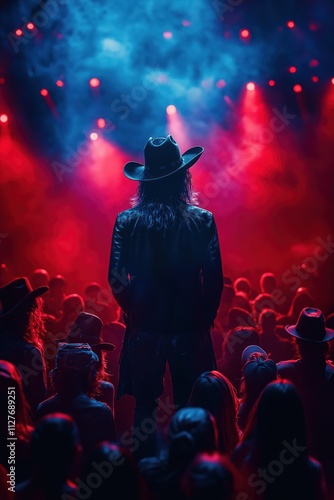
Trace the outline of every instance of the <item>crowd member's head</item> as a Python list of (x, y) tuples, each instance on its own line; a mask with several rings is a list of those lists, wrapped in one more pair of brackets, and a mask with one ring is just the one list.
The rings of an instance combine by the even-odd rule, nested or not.
[(31, 284), (33, 288), (34, 289), (38, 288), (42, 286), (49, 286), (50, 277), (48, 271), (44, 269), (40, 268), (34, 270), (31, 276)]
[(99, 368), (99, 357), (88, 344), (78, 343), (68, 344), (70, 343), (60, 343), (57, 351), (55, 367), (51, 374), (53, 385), (58, 394), (61, 394), (81, 392), (89, 396), (93, 395), (97, 387)]
[(240, 387), (240, 400), (241, 404), (238, 416), (238, 424), (243, 431), (246, 426), (248, 417), (257, 399), (264, 388), (269, 383), (277, 379), (277, 367), (275, 362), (269, 358), (266, 352), (261, 347), (254, 345), (248, 347), (243, 351), (242, 358), (242, 377)]
[(231, 307), (228, 313), (227, 329), (230, 330), (234, 329), (238, 327), (251, 327), (255, 328), (255, 323), (252, 314), (248, 311), (242, 308), (238, 307)]
[(250, 280), (245, 277), (239, 277), (234, 281), (233, 285), (235, 292), (235, 293), (242, 292), (246, 294), (249, 299), (251, 299), (253, 290)]
[(241, 356), (244, 349), (250, 345), (259, 345), (259, 336), (255, 328), (251, 327), (244, 327), (240, 326), (229, 331), (224, 340), (223, 347), (223, 362), (220, 370), (230, 381), (238, 391), (241, 377)]
[(36, 425), (31, 437), (31, 452), (34, 470), (34, 477), (40, 489), (50, 493), (50, 497), (46, 496), (46, 498), (53, 498), (55, 493), (62, 491), (69, 477), (77, 455), (79, 454), (80, 448), (77, 425), (68, 414), (54, 413), (41, 418)]
[(245, 292), (237, 292), (234, 296), (232, 302), (232, 307), (237, 307), (245, 310), (251, 313), (251, 305), (247, 295)]
[(311, 308), (315, 306), (314, 301), (310, 294), (309, 290), (305, 287), (301, 287), (296, 290), (294, 295), (292, 299), (288, 314), (291, 321), (297, 321), (299, 315), (304, 308), (311, 307)]
[(227, 458), (218, 452), (212, 453), (201, 453), (197, 455), (188, 468), (185, 473), (182, 482), (182, 489), (186, 499), (197, 500), (233, 500), (235, 491), (235, 484), (234, 472), (231, 464)]
[(296, 344), (297, 352), (302, 359), (311, 363), (316, 363), (326, 358), (329, 352), (329, 341), (334, 338), (334, 331), (326, 326), (326, 321), (324, 316), (320, 309), (309, 307), (305, 307), (300, 313), (296, 324), (286, 326), (285, 329), (290, 336), (294, 337)]
[(228, 379), (223, 375), (217, 371), (209, 371), (202, 374), (195, 380), (189, 400), (188, 405), (192, 407), (200, 407), (209, 411), (215, 419), (218, 435), (218, 447), (221, 452), (228, 454), (232, 452), (238, 441), (239, 435), (236, 421), (236, 417), (239, 403), (237, 398), (235, 389)]
[(106, 351), (112, 351), (115, 349), (115, 345), (107, 342), (103, 342), (102, 335), (103, 324), (100, 318), (93, 314), (85, 312), (80, 312), (74, 321), (66, 337), (61, 342), (72, 344), (79, 343), (89, 344), (92, 349), (99, 357), (99, 367), (98, 380), (108, 380), (107, 363), (105, 355)]
[(197, 453), (206, 451), (210, 452), (217, 449), (217, 430), (214, 418), (209, 411), (199, 407), (186, 407), (178, 410), (173, 416), (170, 422), (168, 430), (169, 449), (168, 454), (168, 459), (169, 463), (178, 466), (183, 467), (191, 461)]
[(307, 443), (307, 434), (305, 417), (302, 402), (299, 393), (293, 384), (287, 380), (282, 379), (269, 383), (263, 390), (255, 405), (248, 425), (245, 431), (243, 439), (247, 439), (251, 437), (257, 450), (260, 464), (268, 464), (279, 457), (282, 450), (282, 442), (292, 443), (296, 443), (300, 449), (300, 453), (307, 456), (308, 452)]
[(260, 287), (261, 293), (266, 293), (270, 294), (276, 289), (277, 285), (275, 274), (271, 272), (266, 272), (261, 275), (260, 280)]
[(69, 322), (73, 322), (79, 313), (83, 311), (85, 306), (83, 298), (78, 294), (74, 294), (67, 295), (63, 298), (62, 305), (63, 319)]
[(15, 279), (0, 289), (0, 300), (2, 308), (0, 312), (0, 327), (1, 335), (6, 337), (6, 342), (12, 343), (18, 339), (25, 340), (35, 346), (42, 349), (42, 340), (44, 332), (43, 303), (40, 296), (49, 290), (47, 286), (42, 286), (33, 290), (28, 278), (24, 277), (20, 277)]
[(275, 310), (275, 302), (271, 294), (267, 293), (259, 293), (261, 294), (257, 295), (253, 302), (253, 316), (256, 323), (258, 325), (259, 317), (262, 311), (267, 309), (274, 310)]
[[(131, 499), (132, 500), (144, 500), (144, 484), (139, 472), (137, 464), (132, 454), (115, 443), (104, 441), (93, 450), (83, 468), (81, 476), (81, 480), (84, 484), (88, 484), (91, 491), (90, 500), (105, 500), (111, 498), (115, 500)], [(94, 474), (100, 474), (100, 480), (93, 484), (88, 480)]]

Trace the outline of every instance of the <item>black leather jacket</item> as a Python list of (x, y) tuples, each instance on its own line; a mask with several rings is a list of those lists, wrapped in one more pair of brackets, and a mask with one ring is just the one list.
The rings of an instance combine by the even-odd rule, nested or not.
[(190, 334), (210, 329), (217, 312), (223, 288), (223, 276), (219, 244), (216, 226), (212, 213), (198, 207), (184, 204), (180, 206), (174, 224), (166, 230), (158, 230), (145, 223), (139, 209), (133, 208), (118, 214), (114, 227), (109, 268), (109, 282), (116, 300), (126, 314), (132, 327), (150, 332)]

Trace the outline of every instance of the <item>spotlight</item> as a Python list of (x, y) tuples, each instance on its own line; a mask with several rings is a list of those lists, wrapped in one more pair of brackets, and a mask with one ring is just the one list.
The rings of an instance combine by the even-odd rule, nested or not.
[(0, 117), (0, 122), (3, 123), (7, 123), (8, 121), (8, 115), (6, 114), (1, 114)]
[(46, 89), (41, 89), (40, 94), (44, 97), (46, 97), (48, 94), (48, 90)]
[(318, 60), (316, 59), (312, 59), (309, 64), (310, 67), (317, 67), (319, 64)]
[(250, 34), (249, 30), (245, 29), (242, 29), (240, 32), (240, 37), (243, 38), (249, 38)]
[(290, 68), (289, 66), (289, 72), (292, 73), (296, 73), (297, 72), (297, 68), (295, 66), (291, 66)]
[(268, 84), (270, 85), (268, 86), (275, 86), (275, 81), (273, 80), (269, 80)]
[(166, 113), (169, 115), (172, 115), (176, 113), (176, 107), (173, 105), (168, 105), (166, 109)]
[(90, 134), (90, 136), (91, 140), (96, 141), (98, 138), (98, 134), (94, 132)]
[(334, 86), (334, 78), (333, 79), (332, 77), (331, 82)]
[(287, 27), (291, 29), (295, 27), (295, 25), (294, 21), (291, 20), (286, 23)]
[(57, 86), (60, 87), (64, 87), (64, 82), (61, 80), (57, 80), (56, 83)]
[(97, 118), (97, 124), (100, 129), (101, 129), (105, 128), (106, 124), (105, 120), (103, 118), (99, 118), (98, 120)]
[(250, 82), (246, 84), (246, 86), (247, 90), (252, 91), (256, 90), (255, 89), (255, 84), (252, 82)]
[(18, 36), (22, 36), (23, 35), (23, 31), (21, 29), (17, 29), (15, 32), (16, 35)]
[(27, 24), (27, 29), (32, 30), (35, 28), (34, 24), (30, 22)]
[(312, 81), (316, 83), (316, 82), (320, 81), (319, 80), (318, 76), (312, 76)]
[(302, 86), (299, 84), (295, 84), (293, 87), (294, 92), (296, 93), (300, 93), (302, 90)]
[(173, 36), (172, 32), (168, 31), (164, 31), (166, 32), (163, 32), (163, 37), (166, 39), (171, 39)]
[(100, 80), (97, 78), (91, 78), (89, 82), (90, 86), (93, 88), (95, 88), (99, 86), (100, 84)]

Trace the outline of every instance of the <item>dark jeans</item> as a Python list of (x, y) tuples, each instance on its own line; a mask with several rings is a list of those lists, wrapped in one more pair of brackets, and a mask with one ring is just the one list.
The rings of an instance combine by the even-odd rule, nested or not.
[[(141, 331), (134, 331), (129, 335), (128, 344), (128, 359), (132, 383), (132, 388), (135, 401), (134, 427), (141, 430), (141, 434), (146, 436), (142, 440), (141, 449), (145, 449), (143, 455), (155, 454), (156, 436), (156, 412), (159, 403), (158, 399), (164, 388), (163, 380), (166, 369), (166, 363), (168, 362), (172, 380), (174, 409), (166, 408), (166, 412), (175, 410), (186, 405), (195, 379), (203, 372), (216, 369), (216, 363), (211, 339), (210, 332), (193, 335), (183, 335), (152, 334)], [(160, 421), (163, 421), (163, 416), (160, 416)]]

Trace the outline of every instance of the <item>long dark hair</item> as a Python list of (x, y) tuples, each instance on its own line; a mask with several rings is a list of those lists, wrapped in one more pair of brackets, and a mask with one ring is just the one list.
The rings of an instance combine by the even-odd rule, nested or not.
[(177, 216), (182, 216), (184, 207), (189, 204), (197, 204), (197, 194), (193, 192), (192, 185), (192, 176), (188, 169), (174, 174), (159, 180), (144, 182), (140, 182), (136, 194), (132, 199), (132, 204), (140, 212), (143, 219), (148, 228), (165, 229), (169, 227), (174, 223)]

